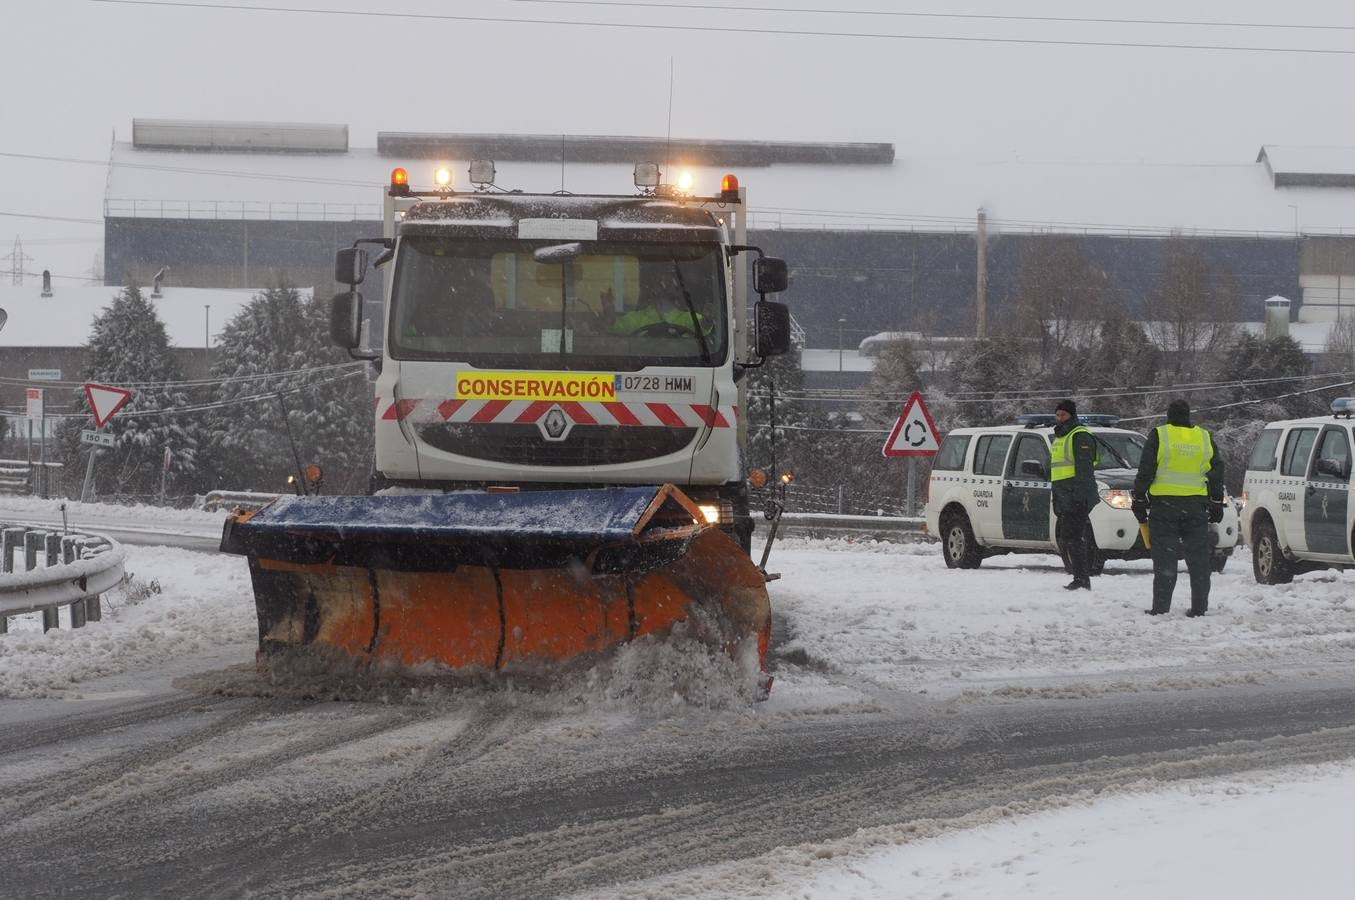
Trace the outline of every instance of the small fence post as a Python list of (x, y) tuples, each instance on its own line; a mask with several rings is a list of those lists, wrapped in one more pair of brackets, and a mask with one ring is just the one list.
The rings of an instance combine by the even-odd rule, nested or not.
[(61, 555), (63, 564), (68, 564), (75, 561), (77, 557), (77, 548), (78, 538), (71, 536), (63, 536), (61, 539)]
[(18, 546), (22, 543), (26, 529), (19, 527), (8, 527), (0, 531), (0, 572), (9, 573), (14, 572), (14, 563), (13, 556)]
[(48, 532), (42, 531), (30, 531), (25, 534), (24, 539), (25, 571), (31, 571), (39, 567), (37, 561), (39, 547), (44, 544)]
[(53, 567), (59, 565), (61, 560), (61, 535), (53, 532), (47, 532), (45, 541), (46, 567)]

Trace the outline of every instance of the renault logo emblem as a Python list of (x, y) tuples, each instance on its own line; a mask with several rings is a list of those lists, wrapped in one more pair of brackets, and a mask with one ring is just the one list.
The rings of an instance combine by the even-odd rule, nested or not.
[(566, 439), (574, 423), (559, 405), (551, 407), (543, 417), (537, 423), (544, 440), (556, 442)]

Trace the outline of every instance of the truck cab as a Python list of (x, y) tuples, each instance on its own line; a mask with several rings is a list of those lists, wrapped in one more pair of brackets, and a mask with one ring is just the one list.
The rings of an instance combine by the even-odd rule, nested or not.
[[(762, 298), (756, 306), (754, 350), (747, 350), (743, 252), (755, 251), (754, 282), (759, 294), (785, 290), (785, 264), (737, 241), (730, 228), (743, 232), (743, 193), (728, 176), (719, 194), (704, 198), (656, 188), (633, 196), (538, 195), (485, 189), (412, 191), (395, 173), (387, 196), (388, 234), (381, 242), (387, 289), (375, 401), (376, 485), (440, 490), (674, 484), (700, 503), (711, 520), (751, 530), (742, 456), (746, 426), (741, 422), (740, 381), (744, 369), (789, 348), (788, 311)], [(335, 298), (336, 341), (353, 349), (361, 341), (352, 292)], [(357, 248), (342, 252), (336, 265), (341, 281), (360, 283), (365, 265)]]

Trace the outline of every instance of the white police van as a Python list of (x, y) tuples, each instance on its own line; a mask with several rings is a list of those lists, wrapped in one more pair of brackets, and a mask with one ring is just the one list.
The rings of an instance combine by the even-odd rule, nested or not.
[[(954, 429), (946, 435), (932, 465), (925, 511), (927, 533), (938, 537), (948, 568), (976, 568), (987, 557), (1014, 552), (1061, 553), (1056, 539), (1050, 479), (1050, 448), (1055, 420), (1052, 415), (1020, 415), (1018, 425)], [(1131, 508), (1131, 493), (1145, 439), (1135, 431), (1115, 427), (1120, 417), (1107, 415), (1080, 415), (1078, 420), (1090, 428), (1099, 442), (1100, 460), (1095, 473), (1101, 500), (1090, 513), (1086, 545), (1092, 574), (1100, 574), (1107, 559), (1136, 559), (1150, 556)], [(1240, 531), (1236, 507), (1228, 501), (1222, 522), (1211, 525), (1214, 571), (1221, 571), (1238, 543)]]
[(1256, 581), (1263, 584), (1287, 583), (1298, 573), (1322, 568), (1355, 566), (1352, 543), (1355, 539), (1355, 483), (1352, 479), (1352, 441), (1355, 437), (1352, 415), (1355, 411), (1355, 398), (1339, 398), (1331, 403), (1332, 415), (1270, 422), (1258, 437), (1249, 461), (1243, 486), (1243, 531), (1253, 550), (1253, 571)]

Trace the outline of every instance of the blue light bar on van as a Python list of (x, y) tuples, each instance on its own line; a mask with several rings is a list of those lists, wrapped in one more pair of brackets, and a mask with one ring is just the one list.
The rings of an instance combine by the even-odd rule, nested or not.
[[(1022, 414), (1017, 417), (1017, 422), (1027, 428), (1044, 427), (1050, 427), (1058, 424), (1056, 416), (1052, 414), (1039, 413), (1041, 414)], [(1091, 426), (1112, 427), (1118, 424), (1121, 416), (1109, 414), (1082, 414), (1077, 417), (1080, 424)]]
[(1355, 416), (1355, 397), (1344, 397), (1331, 400), (1330, 406), (1332, 413), (1337, 416), (1345, 415), (1348, 418)]

